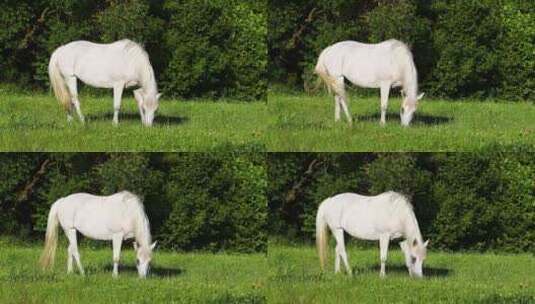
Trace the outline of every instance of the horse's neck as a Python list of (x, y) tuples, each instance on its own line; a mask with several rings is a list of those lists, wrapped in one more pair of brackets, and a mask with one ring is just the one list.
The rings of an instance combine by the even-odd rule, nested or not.
[(418, 223), (413, 212), (410, 212), (408, 218), (407, 216), (407, 221), (405, 225), (405, 238), (412, 241), (412, 240), (417, 239), (420, 243), (422, 242), (422, 238)]
[(417, 74), (414, 64), (409, 62), (405, 68), (403, 79), (403, 89), (408, 98), (415, 101), (416, 99), (418, 89)]
[(151, 239), (150, 231), (149, 229), (147, 220), (140, 210), (136, 217), (135, 238), (137, 243), (143, 246), (147, 246), (150, 245)]
[(141, 77), (141, 87), (146, 94), (156, 94), (157, 92), (157, 87), (154, 75), (152, 68), (150, 68), (150, 72), (148, 71), (143, 72), (142, 76)]

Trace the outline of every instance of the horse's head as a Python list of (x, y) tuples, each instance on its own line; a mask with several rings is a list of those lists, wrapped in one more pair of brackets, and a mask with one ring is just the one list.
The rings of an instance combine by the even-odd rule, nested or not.
[(416, 97), (411, 97), (408, 95), (403, 97), (403, 100), (400, 115), (401, 120), (401, 124), (404, 126), (408, 126), (410, 123), (416, 110), (418, 105), (418, 101), (422, 99), (424, 95), (424, 92)]
[(429, 240), (423, 243), (422, 243), (415, 238), (412, 242), (408, 243), (409, 242), (404, 242), (401, 247), (405, 254), (407, 260), (407, 266), (409, 269), (409, 274), (416, 277), (421, 278), (423, 277), (423, 263), (427, 256), (427, 247)]
[(159, 99), (162, 93), (146, 93), (141, 89), (137, 89), (139, 90), (134, 90), (134, 95), (138, 105), (140, 111), (142, 122), (145, 126), (152, 126), (153, 121), (156, 110), (157, 111), (159, 104)]
[(145, 278), (148, 272), (150, 262), (152, 258), (152, 252), (156, 245), (156, 242), (149, 246), (150, 245), (144, 245), (138, 246), (136, 242), (134, 242), (134, 248), (136, 252), (136, 265), (138, 272), (140, 278)]

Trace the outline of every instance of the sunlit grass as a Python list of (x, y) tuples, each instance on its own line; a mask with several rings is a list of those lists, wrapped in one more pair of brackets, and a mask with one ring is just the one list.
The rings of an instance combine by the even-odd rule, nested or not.
[(335, 123), (334, 118), (334, 102), (332, 97), (325, 94), (313, 96), (302, 93), (287, 93), (271, 92), (268, 97), (270, 123), (265, 141), (269, 151), (447, 151), (472, 151), (482, 149), (490, 145), (508, 146), (518, 144), (535, 146), (535, 106), (529, 102), (486, 102), (471, 100), (452, 101), (425, 99), (421, 102), (410, 127), (406, 128), (401, 126), (399, 117), (400, 99), (394, 96), (390, 101), (386, 126), (379, 125), (380, 112), (379, 97), (363, 97), (351, 96), (349, 106), (355, 123), (350, 128), (345, 120)]
[(386, 270), (387, 276), (383, 280), (379, 276), (379, 249), (361, 249), (349, 246), (348, 252), (350, 264), (354, 272), (353, 278), (343, 273), (334, 275), (334, 244), (330, 247), (328, 272), (321, 273), (315, 247), (300, 245), (292, 246), (288, 245), (270, 244), (268, 252), (269, 275), (268, 282), (267, 299), (269, 303), (535, 303), (535, 258), (530, 254), (511, 255), (502, 254), (452, 253), (430, 251), (424, 267), (425, 278), (421, 280), (409, 278), (401, 252), (392, 243)]
[(147, 279), (141, 280), (136, 275), (134, 251), (129, 246), (123, 250), (122, 263), (117, 280), (112, 278), (112, 247), (101, 249), (81, 248), (81, 258), (87, 275), (83, 277), (78, 274), (66, 274), (66, 246), (59, 246), (54, 271), (44, 272), (37, 266), (41, 248), (37, 246), (12, 245), (0, 243), (0, 303), (261, 303), (265, 302), (263, 292), (267, 268), (265, 254), (228, 254), (155, 252), (150, 273)]
[(87, 120), (85, 126), (76, 120), (68, 124), (66, 114), (56, 100), (49, 94), (16, 94), (0, 90), (0, 151), (177, 151), (207, 151), (229, 146), (244, 150), (263, 150), (263, 140), (267, 123), (267, 107), (265, 102), (218, 102), (198, 100), (193, 101), (177, 100), (162, 100), (152, 128), (142, 127), (137, 107), (130, 94), (123, 100), (118, 127), (112, 125), (113, 106), (111, 97), (99, 97), (81, 96), (81, 108)]

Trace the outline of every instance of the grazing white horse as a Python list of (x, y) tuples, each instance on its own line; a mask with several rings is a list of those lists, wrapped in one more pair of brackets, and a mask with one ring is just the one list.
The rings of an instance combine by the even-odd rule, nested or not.
[(380, 88), (381, 100), (381, 125), (386, 124), (386, 113), (390, 88), (402, 86), (402, 93), (404, 93), (400, 115), (402, 125), (409, 126), (419, 101), (423, 97), (423, 93), (417, 96), (418, 92), (417, 73), (411, 52), (403, 42), (391, 39), (377, 44), (367, 44), (354, 41), (345, 41), (334, 44), (324, 49), (319, 56), (314, 72), (324, 81), (328, 88), (335, 96), (335, 121), (340, 120), (340, 108), (342, 108), (350, 124), (352, 124), (352, 119), (348, 108), (344, 82), (344, 78), (358, 86), (366, 88)]
[(354, 237), (365, 240), (379, 240), (381, 268), (380, 275), (384, 278), (389, 241), (398, 238), (404, 238), (400, 245), (405, 257), (406, 265), (411, 276), (423, 277), (422, 268), (427, 252), (428, 241), (423, 242), (417, 221), (410, 203), (403, 195), (395, 192), (386, 192), (376, 196), (365, 196), (352, 193), (344, 193), (328, 198), (321, 203), (318, 209), (316, 221), (316, 239), (322, 271), (327, 258), (327, 227), (329, 227), (336, 240), (335, 273), (340, 271), (340, 258), (344, 263), (347, 272), (351, 274), (344, 242), (344, 232)]
[(50, 268), (54, 262), (58, 236), (58, 226), (61, 225), (69, 242), (67, 269), (68, 273), (72, 272), (73, 257), (81, 274), (84, 275), (77, 244), (77, 231), (89, 238), (99, 240), (111, 240), (113, 245), (113, 276), (117, 278), (122, 241), (131, 238), (135, 238), (134, 247), (137, 257), (137, 269), (140, 277), (145, 279), (156, 243), (151, 244), (151, 237), (149, 223), (141, 201), (137, 196), (127, 191), (123, 191), (109, 196), (98, 196), (85, 193), (76, 193), (60, 199), (53, 204), (49, 212), (44, 250), (40, 260), (41, 266), (45, 269)]
[(81, 111), (77, 88), (77, 79), (91, 86), (101, 88), (113, 88), (114, 98), (114, 113), (113, 122), (117, 125), (123, 90), (127, 87), (139, 86), (139, 89), (134, 90), (134, 96), (137, 102), (142, 122), (145, 126), (151, 126), (159, 103), (160, 94), (158, 93), (153, 69), (150, 63), (148, 55), (142, 47), (134, 42), (126, 39), (109, 44), (99, 44), (86, 41), (75, 41), (59, 47), (51, 54), (48, 70), (51, 83), (56, 97), (64, 106), (67, 111), (68, 121), (72, 120), (73, 106), (81, 121), (84, 122), (84, 117)]

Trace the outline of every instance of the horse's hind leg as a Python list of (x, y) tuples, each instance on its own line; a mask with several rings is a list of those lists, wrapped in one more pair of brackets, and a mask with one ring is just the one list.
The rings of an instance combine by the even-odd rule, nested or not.
[(120, 259), (120, 255), (123, 237), (123, 233), (118, 233), (113, 235), (112, 241), (113, 247), (113, 264), (114, 262), (113, 269), (113, 277), (117, 277), (118, 275), (118, 267)]
[[(336, 246), (336, 253), (337, 257), (341, 258), (343, 262), (346, 269), (347, 273), (351, 275), (352, 271), (349, 265), (346, 250), (345, 248), (344, 233), (343, 229), (337, 228), (338, 229), (333, 229), (333, 234), (336, 240), (337, 245)], [(338, 271), (335, 267), (335, 273), (339, 271), (339, 261), (338, 263)], [(337, 265), (334, 266), (336, 267)]]
[(80, 257), (78, 249), (77, 242), (76, 230), (74, 229), (67, 229), (66, 228), (65, 233), (69, 241), (69, 255), (71, 255), (74, 259), (75, 260), (81, 274), (84, 275), (85, 273), (82, 266), (80, 261)]
[(387, 256), (388, 249), (390, 237), (389, 235), (381, 235), (379, 240), (380, 246), (380, 254), (381, 268), (380, 275), (381, 277), (385, 277), (386, 273), (385, 271)]
[(70, 76), (66, 78), (66, 80), (67, 86), (69, 90), (71, 98), (71, 102), (73, 106), (74, 106), (79, 117), (81, 122), (84, 123), (85, 119), (81, 111), (80, 104), (78, 97), (77, 86), (77, 81), (76, 77), (72, 76)]
[(380, 123), (381, 125), (385, 125), (386, 121), (386, 113), (388, 105), (389, 92), (390, 90), (391, 84), (389, 83), (383, 83), (380, 88), (381, 102), (381, 118)]
[(347, 105), (347, 97), (345, 89), (344, 78), (345, 77), (338, 77), (336, 81), (336, 93), (335, 93), (338, 98), (338, 102), (340, 103), (341, 108), (342, 108), (350, 126), (352, 125), (352, 118), (350, 114), (349, 109)]
[(125, 84), (121, 83), (120, 84), (116, 84), (113, 89), (114, 95), (114, 111), (113, 124), (118, 125), (119, 121), (119, 112), (121, 105), (122, 94), (124, 89), (124, 85)]

